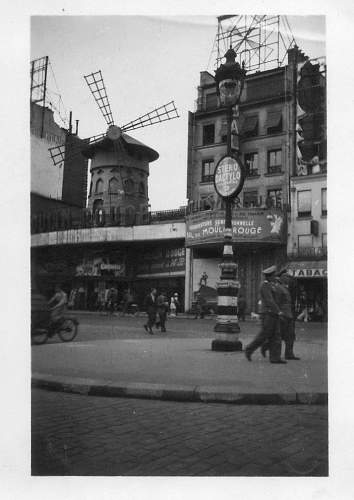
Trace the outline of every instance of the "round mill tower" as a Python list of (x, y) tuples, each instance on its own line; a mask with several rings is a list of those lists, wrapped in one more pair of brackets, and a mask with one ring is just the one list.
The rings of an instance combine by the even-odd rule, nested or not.
[(149, 163), (158, 159), (159, 155), (156, 151), (124, 133), (116, 125), (111, 125), (105, 138), (87, 147), (82, 154), (91, 160), (90, 172), (91, 176), (91, 181), (88, 200), (88, 208), (94, 212), (101, 211), (112, 219), (119, 220), (125, 225), (143, 224), (148, 219), (148, 187)]

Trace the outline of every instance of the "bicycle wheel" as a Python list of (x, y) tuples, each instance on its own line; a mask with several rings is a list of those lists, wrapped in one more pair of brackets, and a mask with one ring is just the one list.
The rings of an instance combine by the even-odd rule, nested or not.
[(58, 333), (59, 338), (64, 342), (68, 342), (73, 340), (76, 336), (78, 332), (78, 326), (77, 322), (72, 319), (67, 318), (69, 319), (64, 319), (57, 333)]
[(46, 329), (42, 329), (38, 328), (31, 332), (31, 338), (32, 344), (39, 345), (46, 343), (49, 337), (48, 331)]

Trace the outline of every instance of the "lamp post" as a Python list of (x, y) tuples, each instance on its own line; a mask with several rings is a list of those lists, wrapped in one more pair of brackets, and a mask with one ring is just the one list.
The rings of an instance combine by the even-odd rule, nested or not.
[[(227, 155), (222, 158), (216, 166), (214, 174), (214, 184), (216, 192), (223, 198), (225, 205), (225, 222), (223, 252), (220, 281), (217, 282), (218, 302), (216, 324), (214, 328), (217, 337), (212, 341), (212, 350), (219, 351), (242, 351), (242, 344), (238, 338), (240, 330), (237, 314), (237, 296), (240, 285), (237, 279), (237, 265), (234, 260), (232, 244), (232, 202), (242, 189), (245, 177), (244, 168), (238, 156), (239, 147), (238, 142), (238, 129), (236, 121), (238, 113), (233, 116), (233, 109), (239, 102), (243, 89), (246, 72), (243, 63), (242, 67), (235, 61), (236, 55), (235, 51), (230, 47), (225, 56), (226, 62), (219, 67), (215, 73), (216, 84), (221, 106), (227, 107)], [(234, 132), (234, 145), (232, 139), (232, 132)]]

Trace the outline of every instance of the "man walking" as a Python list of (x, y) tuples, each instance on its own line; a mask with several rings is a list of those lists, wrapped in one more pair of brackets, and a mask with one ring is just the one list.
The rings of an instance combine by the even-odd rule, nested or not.
[(282, 269), (279, 273), (279, 283), (276, 292), (278, 299), (279, 306), (283, 314), (280, 320), (280, 332), (282, 340), (285, 342), (285, 359), (290, 360), (299, 360), (300, 358), (295, 355), (293, 349), (295, 338), (295, 324), (294, 305), (292, 299), (290, 287), (291, 282), (291, 278), (287, 273), (287, 269)]
[(279, 328), (279, 319), (283, 314), (280, 309), (275, 300), (275, 290), (274, 281), (276, 273), (276, 266), (273, 265), (263, 271), (264, 277), (265, 278), (260, 288), (261, 306), (261, 311), (260, 311), (262, 322), (261, 330), (255, 338), (245, 349), (245, 355), (249, 362), (251, 360), (251, 356), (256, 349), (264, 344), (264, 342), (268, 341), (270, 354), (269, 358), (271, 363), (276, 364), (284, 364), (287, 362), (280, 359), (281, 353), (281, 340)]
[(167, 296), (164, 295), (163, 291), (161, 291), (157, 298), (156, 303), (157, 301), (157, 312), (159, 319), (159, 323), (161, 330), (161, 332), (166, 332), (166, 323), (168, 307), (169, 307)]
[(150, 293), (146, 296), (145, 301), (145, 305), (147, 312), (148, 316), (148, 320), (146, 324), (144, 324), (144, 327), (147, 333), (153, 335), (152, 327), (153, 327), (156, 321), (156, 313), (157, 309), (156, 298), (156, 288), (152, 288)]

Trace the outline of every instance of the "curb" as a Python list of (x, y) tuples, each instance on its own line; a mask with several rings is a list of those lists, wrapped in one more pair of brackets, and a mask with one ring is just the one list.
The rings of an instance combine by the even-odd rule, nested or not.
[(153, 399), (173, 401), (216, 403), (224, 403), (244, 405), (256, 404), (261, 405), (282, 405), (289, 404), (328, 405), (328, 394), (316, 392), (296, 393), (238, 393), (224, 387), (192, 386), (142, 383), (120, 383), (93, 379), (75, 378), (33, 373), (31, 381), (32, 387), (55, 391), (92, 396), (119, 397)]

